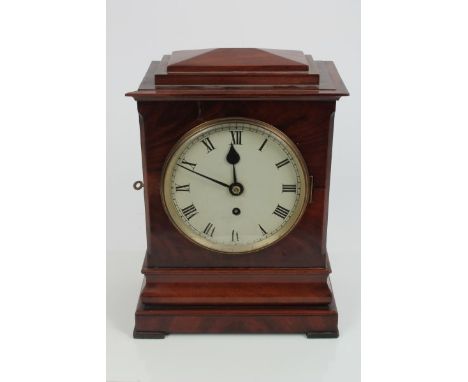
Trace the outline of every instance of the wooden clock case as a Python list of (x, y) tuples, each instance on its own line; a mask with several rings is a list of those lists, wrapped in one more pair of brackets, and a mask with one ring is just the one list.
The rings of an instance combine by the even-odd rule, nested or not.
[[(329, 279), (330, 269), (326, 246), (327, 223), (334, 113), (336, 101), (348, 93), (333, 63), (329, 61), (316, 61), (299, 51), (230, 48), (174, 52), (151, 64), (138, 90), (127, 94), (137, 101), (140, 125), (147, 235), (147, 250), (142, 271), (145, 277), (136, 312), (134, 338), (162, 338), (171, 333), (304, 333), (309, 337), (338, 337), (338, 316)], [(183, 134), (203, 122), (225, 117), (244, 117), (269, 123), (287, 134), (301, 151), (311, 176), (311, 195), (305, 214), (292, 232), (273, 246), (249, 254), (220, 254), (195, 245), (178, 232), (165, 213), (160, 194), (162, 169), (169, 152)]]

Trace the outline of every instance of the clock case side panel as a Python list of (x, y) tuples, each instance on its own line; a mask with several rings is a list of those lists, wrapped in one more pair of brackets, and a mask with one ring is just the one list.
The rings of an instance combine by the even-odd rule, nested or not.
[[(190, 268), (203, 267), (207, 268), (216, 267), (311, 267), (326, 268), (326, 229), (331, 156), (331, 145), (335, 100), (325, 101), (195, 101), (138, 101), (138, 110), (140, 114), (142, 152), (144, 173), (148, 247), (147, 254), (147, 267), (185, 267)], [(163, 207), (160, 194), (162, 168), (171, 149), (184, 133), (201, 123), (214, 119), (228, 117), (241, 117), (259, 120), (277, 127), (293, 140), (301, 152), (306, 162), (314, 184), (312, 200), (300, 222), (288, 236), (270, 247), (254, 253), (230, 255), (221, 254), (199, 247), (181, 235), (168, 219)]]

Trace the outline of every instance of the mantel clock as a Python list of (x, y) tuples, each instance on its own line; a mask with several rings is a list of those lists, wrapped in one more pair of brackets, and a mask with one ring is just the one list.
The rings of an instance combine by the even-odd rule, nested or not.
[(228, 48), (218, 49), (176, 51), (151, 64), (138, 90), (127, 94), (137, 101), (140, 124), (147, 239), (147, 251), (142, 271), (145, 277), (136, 312), (134, 338), (162, 338), (171, 333), (303, 333), (310, 337), (336, 337), (338, 316), (329, 280), (330, 268), (326, 247), (326, 236), (334, 114), (336, 101), (348, 93), (333, 63), (329, 61), (317, 61), (300, 51), (263, 49)]

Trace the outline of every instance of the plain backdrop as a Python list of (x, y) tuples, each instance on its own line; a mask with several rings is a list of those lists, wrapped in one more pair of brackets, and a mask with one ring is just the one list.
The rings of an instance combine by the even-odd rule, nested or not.
[[(216, 381), (283, 381), (291, 378), (295, 381), (359, 381), (360, 372), (360, 1), (333, 0), (329, 1), (206, 1), (137, 1), (109, 0), (107, 4), (107, 313), (107, 373), (109, 381)], [(194, 336), (172, 335), (161, 341), (136, 340), (132, 338), (134, 310), (142, 278), (140, 270), (146, 246), (143, 194), (132, 189), (133, 181), (142, 179), (138, 118), (135, 101), (124, 96), (125, 92), (136, 90), (150, 62), (176, 50), (210, 48), (214, 47), (250, 47), (301, 50), (317, 59), (334, 61), (351, 95), (338, 101), (335, 122), (328, 234), (328, 250), (333, 271), (332, 280), (340, 316), (340, 338), (335, 340), (306, 340), (304, 336), (253, 335), (247, 336), (200, 335)]]

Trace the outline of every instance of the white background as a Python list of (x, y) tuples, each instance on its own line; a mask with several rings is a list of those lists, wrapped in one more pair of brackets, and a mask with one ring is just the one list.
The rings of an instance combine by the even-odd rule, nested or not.
[[(2, 337), (0, 379), (8, 381), (102, 381), (106, 379), (105, 236), (105, 98), (105, 4), (94, 0), (75, 2), (47, 0), (2, 3), (0, 31), (3, 58), (0, 62), (0, 127), (0, 252), (2, 256), (0, 284)], [(411, 2), (400, 0), (387, 3), (364, 0), (362, 16), (362, 75), (363, 92), (362, 149), (363, 282), (362, 381), (466, 381), (467, 305), (465, 301), (467, 259), (466, 230), (467, 201), (466, 98), (466, 13), (462, 2)], [(255, 337), (258, 341), (250, 346), (258, 353), (242, 363), (232, 356), (244, 352), (244, 336), (235, 336), (226, 348), (225, 336), (215, 336), (210, 345), (227, 352), (225, 360), (217, 364), (204, 357), (199, 338), (180, 347), (177, 341), (148, 342), (142, 347), (163, 346), (158, 360), (143, 348), (122, 356), (122, 364), (138, 364), (150, 371), (152, 380), (185, 378), (191, 380), (210, 375), (229, 364), (225, 374), (245, 379), (262, 374), (267, 380), (274, 372), (285, 380), (302, 380), (305, 368), (311, 371), (308, 380), (320, 380), (314, 373), (330, 360), (328, 371), (321, 380), (333, 381), (340, 372), (332, 351), (326, 349), (315, 359), (307, 355), (321, 342), (287, 336), (300, 351), (293, 355), (279, 351), (267, 359), (260, 351), (277, 345), (277, 337)], [(320, 23), (325, 13), (303, 12), (308, 3), (288, 2), (305, 23), (290, 23), (291, 31)], [(311, 51), (318, 58), (334, 58), (354, 95), (347, 69), (338, 60), (341, 50), (323, 56)], [(132, 274), (140, 269), (131, 256), (123, 254), (121, 273)], [(122, 285), (122, 300), (132, 301), (138, 280), (122, 279), (133, 286)], [(133, 324), (128, 316), (122, 315), (115, 324), (126, 347), (125, 329)], [(339, 102), (338, 117), (354, 96)], [(268, 18), (273, 2), (254, 21)], [(334, 285), (341, 280), (335, 260)], [(171, 26), (164, 34), (177, 35), (177, 29)], [(166, 365), (162, 373), (153, 366), (159, 362)], [(342, 305), (348, 300), (341, 297), (341, 311), (353, 311)], [(138, 377), (121, 377), (120, 381), (136, 381)], [(312, 34), (295, 38), (320, 39)], [(338, 183), (336, 161), (333, 182)], [(258, 35), (263, 29), (249, 25)], [(347, 38), (348, 30), (335, 38)], [(221, 1), (213, 2), (213, 7), (221, 7)], [(333, 12), (346, 6), (344, 1)], [(225, 19), (235, 12), (224, 12)]]
[[(323, 2), (297, 1), (282, 2), (258, 1), (213, 2), (205, 0), (193, 2), (183, 1), (112, 1), (108, 2), (107, 98), (108, 102), (107, 115), (107, 207), (108, 252), (107, 269), (107, 376), (110, 381), (152, 381), (160, 378), (166, 381), (198, 380), (211, 381), (283, 381), (293, 374), (296, 381), (317, 380), (358, 381), (360, 366), (360, 29), (359, 1), (336, 1)], [(133, 315), (142, 277), (139, 271), (145, 251), (143, 192), (137, 193), (131, 187), (133, 181), (142, 178), (138, 117), (134, 100), (123, 96), (126, 91), (136, 90), (150, 62), (176, 50), (208, 48), (212, 47), (252, 47), (302, 50), (316, 59), (334, 61), (351, 94), (338, 102), (335, 123), (334, 152), (332, 170), (328, 246), (333, 271), (332, 282), (340, 316), (340, 338), (336, 340), (307, 340), (304, 335), (290, 336), (256, 335), (245, 336), (173, 335), (162, 341), (138, 341), (131, 338), (134, 322)]]

